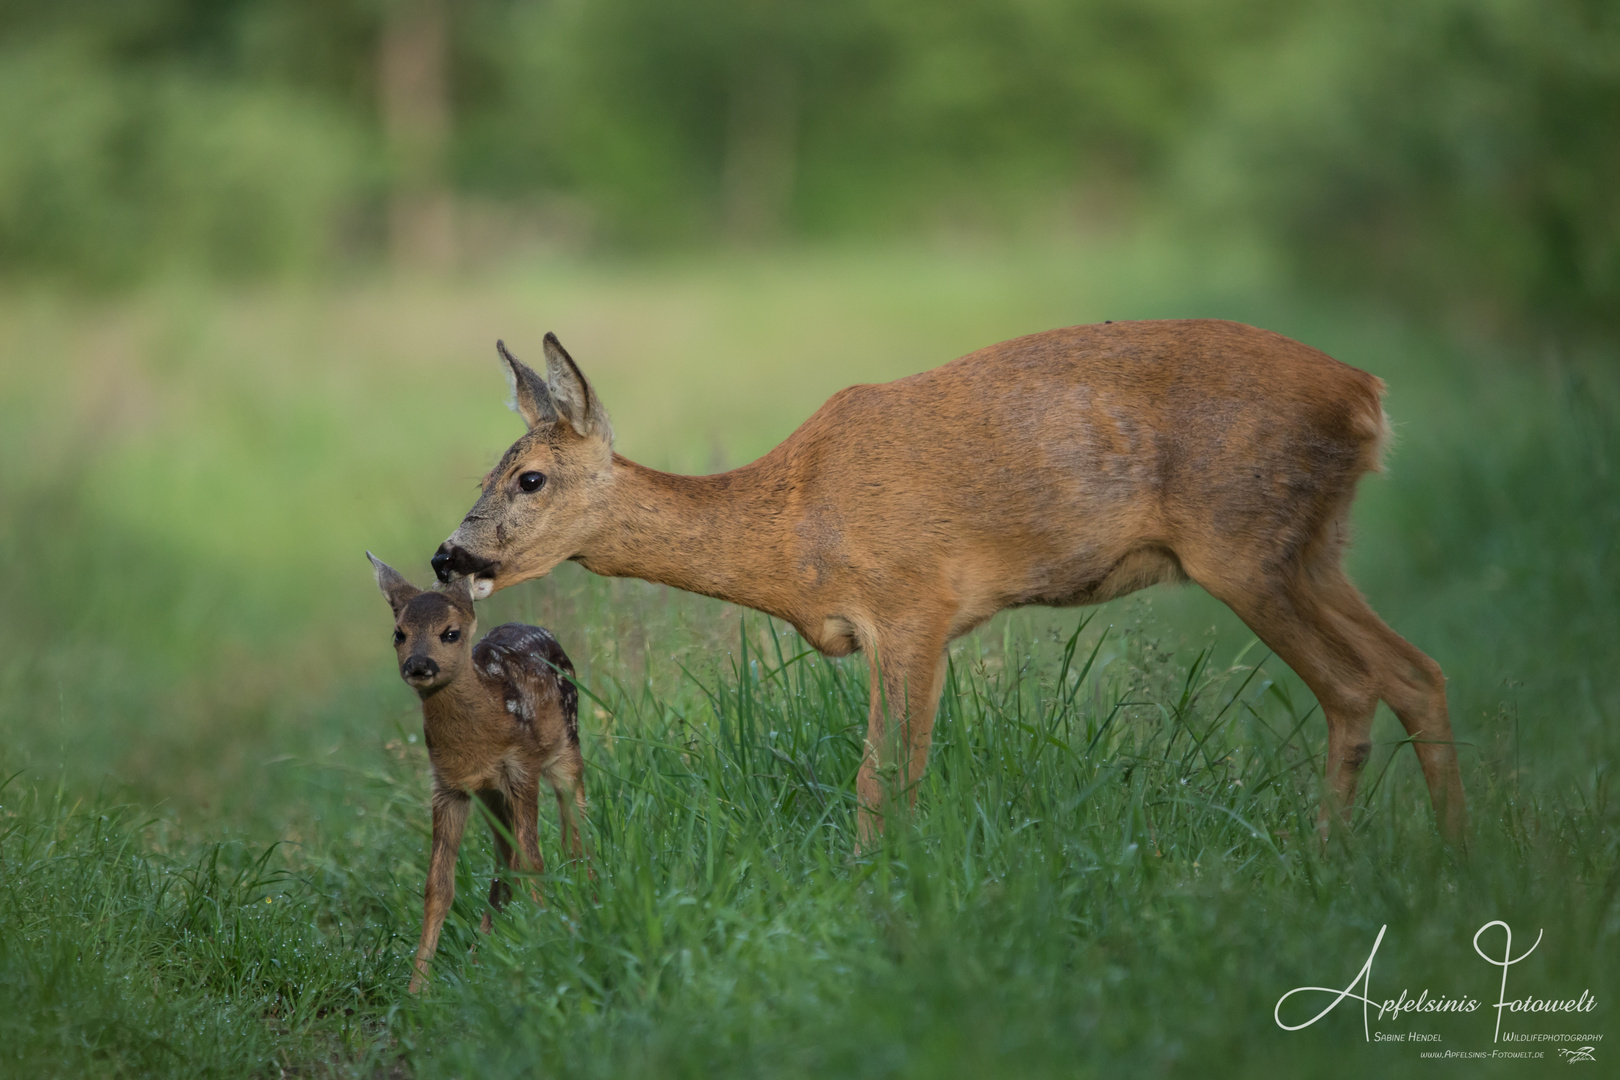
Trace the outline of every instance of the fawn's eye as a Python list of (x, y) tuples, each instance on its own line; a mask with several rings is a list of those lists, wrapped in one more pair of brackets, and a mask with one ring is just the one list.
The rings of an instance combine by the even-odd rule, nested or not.
[(461, 635), (459, 629), (453, 628), (447, 628), (441, 635), (441, 640), (446, 643), (452, 643), (458, 640)]
[(521, 490), (527, 493), (532, 493), (539, 490), (544, 484), (546, 479), (545, 475), (537, 471), (529, 471), (520, 475), (518, 482)]
[(402, 629), (396, 628), (393, 635), (393, 640), (395, 644), (402, 644), (406, 639), (406, 634)]

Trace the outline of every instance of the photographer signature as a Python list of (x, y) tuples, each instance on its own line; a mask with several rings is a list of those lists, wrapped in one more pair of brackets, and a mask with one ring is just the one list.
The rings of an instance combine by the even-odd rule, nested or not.
[[(1348, 998), (1362, 1002), (1364, 1037), (1370, 1041), (1370, 1010), (1377, 1008), (1379, 1020), (1399, 1018), (1402, 1013), (1473, 1013), (1482, 1002), (1467, 995), (1432, 995), (1427, 988), (1415, 996), (1403, 988), (1398, 996), (1379, 1000), (1372, 997), (1371, 979), (1374, 960), (1387, 932), (1387, 923), (1380, 930), (1365, 963), (1344, 989), (1313, 986), (1298, 987), (1282, 995), (1274, 1007), (1274, 1021), (1284, 1030), (1297, 1031), (1316, 1023)], [(1506, 922), (1495, 920), (1480, 926), (1473, 938), (1474, 951), (1485, 961), (1502, 969), (1493, 1042), (1501, 1041), (1502, 1012), (1527, 1013), (1583, 1013), (1593, 1011), (1597, 998), (1585, 989), (1578, 998), (1563, 999), (1528, 996), (1510, 999), (1507, 988), (1509, 969), (1531, 955), (1541, 943), (1543, 935), (1539, 933), (1534, 943), (1517, 957), (1513, 955), (1512, 930)], [(1314, 992), (1327, 993), (1333, 997), (1315, 1016), (1296, 1024), (1285, 1023), (1282, 1016), (1283, 1004), (1294, 995)], [(1481, 938), (1494, 928), (1500, 928), (1506, 937), (1500, 960), (1481, 948)], [(1571, 1060), (1593, 1060), (1590, 1046), (1577, 1050), (1562, 1050)]]

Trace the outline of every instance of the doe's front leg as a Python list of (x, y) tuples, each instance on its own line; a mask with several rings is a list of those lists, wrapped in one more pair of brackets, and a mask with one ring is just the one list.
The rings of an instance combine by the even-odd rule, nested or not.
[(884, 827), (884, 808), (909, 808), (915, 805), (916, 787), (925, 769), (944, 674), (948, 619), (941, 617), (889, 632), (867, 648), (872, 669), (869, 723), (864, 756), (857, 778), (858, 811), (857, 826), (857, 852), (875, 844)]
[(410, 993), (416, 993), (429, 976), (429, 966), (436, 950), (443, 922), (454, 899), (455, 887), (455, 865), (470, 807), (470, 800), (466, 793), (435, 786), (432, 802), (432, 835), (429, 871), (425, 889), (423, 930), (414, 961), (414, 969), (409, 988)]

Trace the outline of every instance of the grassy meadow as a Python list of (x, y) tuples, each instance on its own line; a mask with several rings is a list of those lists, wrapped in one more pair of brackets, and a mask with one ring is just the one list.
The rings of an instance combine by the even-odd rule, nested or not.
[[(1504, 1031), (1620, 1034), (1620, 817), (1613, 772), (1620, 741), (1620, 369), (1613, 356), (1528, 352), (1294, 291), (1261, 258), (1210, 257), (1149, 237), (1082, 247), (927, 245), (531, 264), (450, 282), (404, 277), (229, 289), (176, 279), (105, 297), (40, 286), (0, 294), (0, 1047), (4, 1076), (805, 1076), (1434, 1075), (1415, 1044), (1367, 1043), (1353, 1002), (1299, 1032), (1280, 1031), (1272, 1007), (1292, 987), (1347, 985), (1387, 925), (1371, 989), (1480, 998), (1476, 1013), (1372, 1022), (1375, 1032), (1439, 1032), (1438, 1049), (1490, 1051), (1499, 976), (1470, 946), (1483, 923), (1511, 923), (1516, 953), (1546, 935), (1508, 980), (1521, 994), (1599, 999), (1583, 1016), (1504, 1017)], [(714, 472), (762, 454), (840, 386), (896, 378), (1023, 332), (1103, 319), (1225, 316), (1283, 331), (1385, 378), (1397, 437), (1385, 472), (1362, 485), (1350, 570), (1381, 615), (1446, 668), (1474, 825), (1466, 858), (1439, 845), (1415, 758), (1385, 710), (1350, 838), (1319, 848), (1313, 824), (1326, 731), (1309, 692), (1230, 613), (1195, 588), (1152, 590), (1096, 609), (1005, 613), (955, 646), (931, 764), (914, 818), (855, 856), (853, 783), (867, 711), (864, 660), (826, 661), (763, 616), (634, 581), (598, 579), (571, 565), (482, 604), (482, 627), (518, 618), (552, 627), (579, 667), (596, 880), (552, 862), (546, 907), (515, 903), (486, 939), (476, 934), (492, 856), (487, 836), (470, 829), (433, 987), (418, 1000), (405, 995), (427, 858), (426, 760), (416, 699), (395, 674), (388, 614), (362, 554), (368, 548), (423, 583), (429, 554), (471, 504), (478, 477), (519, 432), (493, 352), (497, 336), (527, 359), (554, 329), (608, 403), (623, 454), (659, 468)], [(1515, 1075), (1565, 1064), (1552, 1041), (1541, 1059), (1470, 1062), (1470, 1075)], [(542, 806), (542, 850), (556, 858), (556, 823)], [(1295, 1000), (1298, 1023), (1327, 1002)]]

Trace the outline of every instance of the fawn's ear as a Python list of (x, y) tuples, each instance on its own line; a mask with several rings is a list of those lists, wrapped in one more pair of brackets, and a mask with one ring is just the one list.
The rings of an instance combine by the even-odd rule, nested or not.
[(497, 348), (513, 394), (508, 406), (521, 415), (531, 430), (544, 425), (549, 426), (558, 422), (559, 416), (545, 379), (512, 355), (501, 341), (497, 340)]
[(551, 398), (557, 410), (579, 435), (601, 439), (612, 445), (612, 430), (606, 411), (598, 397), (578, 367), (553, 333), (548, 332), (542, 341), (547, 362), (547, 384)]
[(377, 558), (367, 551), (366, 556), (373, 566), (378, 586), (383, 593), (396, 617), (400, 611), (410, 600), (421, 592), (390, 566)]

